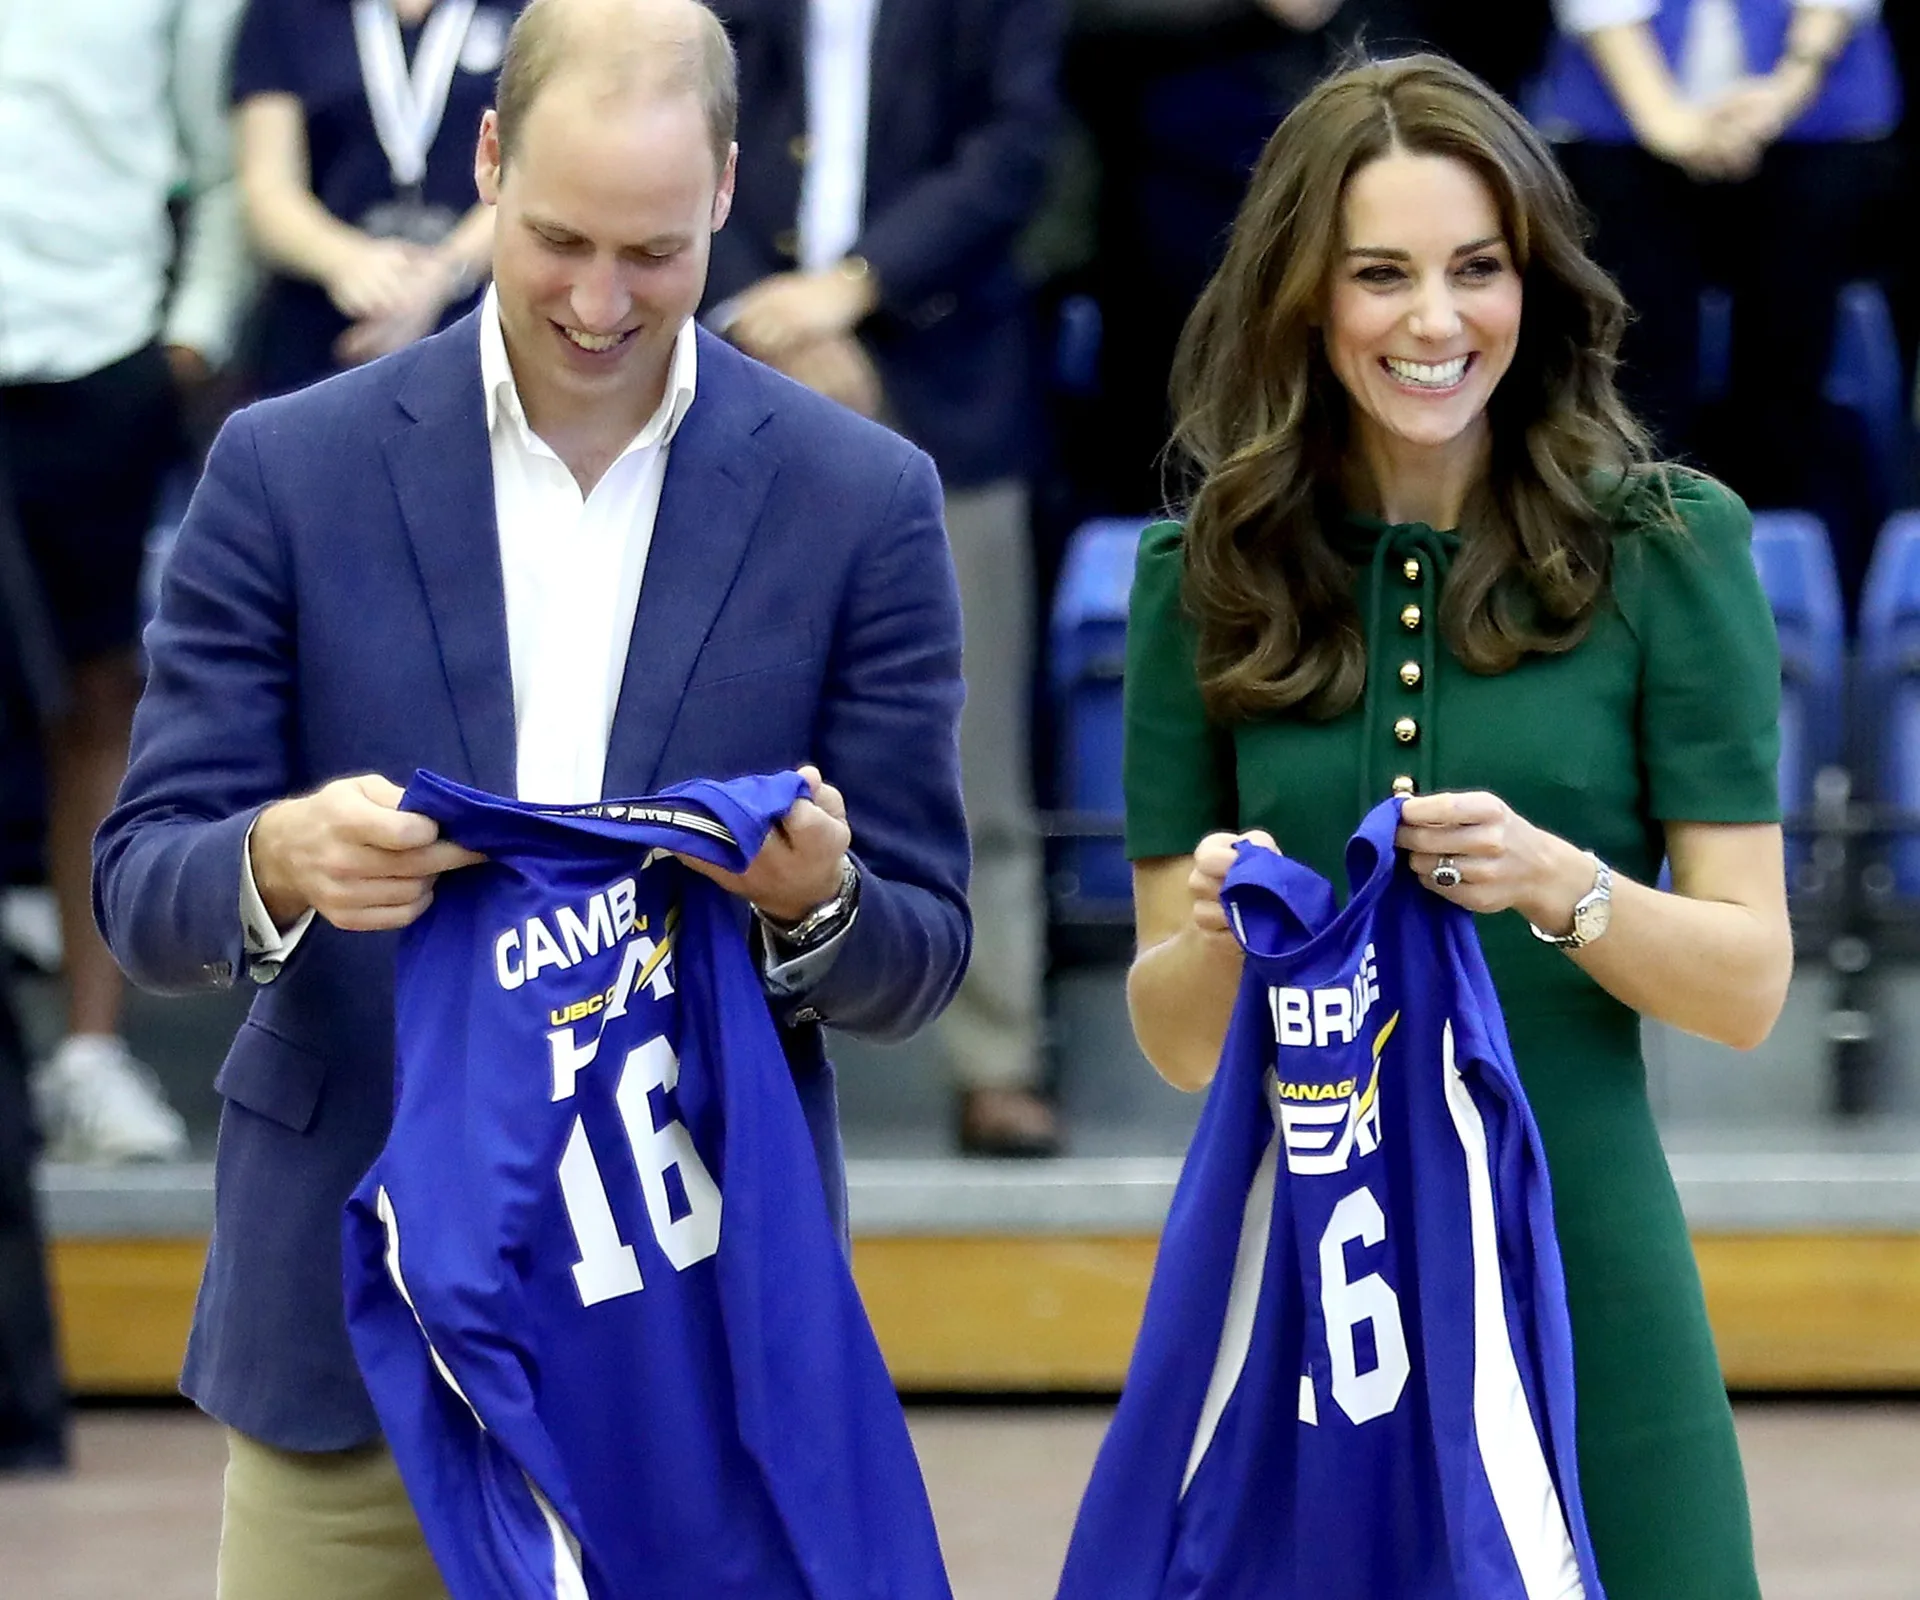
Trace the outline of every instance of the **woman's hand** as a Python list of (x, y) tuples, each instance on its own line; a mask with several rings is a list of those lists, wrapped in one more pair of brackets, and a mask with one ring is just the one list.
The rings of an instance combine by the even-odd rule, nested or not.
[(1236, 845), (1243, 840), (1277, 854), (1281, 853), (1272, 836), (1262, 829), (1239, 833), (1216, 832), (1205, 836), (1196, 847), (1187, 887), (1192, 898), (1190, 915), (1193, 928), (1202, 935), (1232, 939), (1221, 897), (1226, 877), (1236, 858)]
[(1220, 896), (1240, 840), (1280, 854), (1271, 834), (1255, 830), (1244, 833), (1217, 832), (1203, 837), (1191, 856), (1167, 856), (1134, 862), (1133, 881), (1138, 952), (1130, 968), (1127, 987), (1130, 1017), (1143, 1053), (1168, 1082), (1187, 1091), (1204, 1087), (1216, 1069), (1243, 969), (1243, 951), (1230, 930)]
[[(1556, 933), (1570, 930), (1574, 905), (1594, 886), (1594, 859), (1567, 841), (1534, 826), (1495, 795), (1482, 791), (1417, 796), (1404, 801), (1395, 844), (1410, 853), (1410, 865), (1426, 887), (1450, 902), (1479, 914), (1515, 909), (1542, 929)], [(1431, 874), (1443, 856), (1450, 859), (1460, 874), (1460, 883), (1448, 889), (1436, 885)]]

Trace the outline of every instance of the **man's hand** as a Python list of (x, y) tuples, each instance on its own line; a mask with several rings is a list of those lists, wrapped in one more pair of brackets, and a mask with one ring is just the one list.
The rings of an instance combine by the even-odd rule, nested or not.
[(877, 371), (862, 345), (851, 334), (810, 343), (792, 351), (774, 364), (788, 376), (868, 419), (877, 418), (884, 396)]
[(744, 873), (732, 873), (685, 854), (678, 857), (690, 868), (746, 900), (775, 923), (795, 923), (832, 897), (840, 885), (841, 866), (851, 842), (843, 795), (823, 779), (817, 767), (803, 766), (798, 770), (812, 793), (798, 799), (773, 829)]
[(877, 293), (871, 275), (857, 276), (831, 269), (812, 273), (782, 273), (761, 280), (739, 296), (736, 314), (725, 330), (727, 338), (749, 354), (775, 365), (803, 346), (848, 334), (875, 308)]
[(335, 927), (350, 931), (394, 930), (415, 921), (429, 906), (438, 874), (486, 859), (440, 837), (438, 825), (429, 817), (396, 809), (404, 791), (377, 773), (333, 781), (312, 794), (282, 801), (263, 810), (253, 826), (248, 857), (261, 901), (277, 926), (284, 929), (310, 908)]
[(205, 355), (194, 347), (178, 344), (169, 344), (164, 347), (164, 355), (176, 390), (183, 396), (190, 396), (202, 390), (212, 379), (213, 369)]

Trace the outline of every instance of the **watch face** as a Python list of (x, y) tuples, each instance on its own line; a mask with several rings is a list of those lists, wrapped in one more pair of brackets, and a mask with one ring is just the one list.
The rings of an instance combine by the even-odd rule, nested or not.
[(1601, 936), (1606, 930), (1610, 922), (1611, 900), (1606, 897), (1597, 897), (1577, 907), (1575, 912), (1573, 930), (1576, 936), (1584, 942), (1589, 942)]

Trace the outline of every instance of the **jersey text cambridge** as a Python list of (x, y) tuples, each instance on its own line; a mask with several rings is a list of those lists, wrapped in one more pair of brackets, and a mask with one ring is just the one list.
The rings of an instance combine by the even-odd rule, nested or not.
[(401, 939), (396, 1004), (398, 1082), (392, 1134), (349, 1205), (345, 1222), (348, 1322), (358, 1360), (433, 1554), (455, 1600), (951, 1600), (926, 1498), (902, 1416), (829, 1212), (813, 1142), (733, 903), (670, 851), (741, 871), (805, 786), (796, 774), (681, 786), (649, 799), (561, 809), (502, 801), (421, 772), (402, 801), (489, 861), (441, 878), (432, 908)]
[(1332, 887), (1303, 865), (1243, 844), (1222, 896), (1247, 962), (1222, 1059), (1174, 1197), (1125, 1391), (1079, 1515), (1059, 1596), (1071, 1600), (1602, 1600), (1581, 1515), (1576, 1475), (1570, 1339), (1544, 1163), (1470, 917), (1426, 891), (1397, 860), (1397, 800), (1372, 811), (1347, 847), (1351, 901), (1336, 913)]

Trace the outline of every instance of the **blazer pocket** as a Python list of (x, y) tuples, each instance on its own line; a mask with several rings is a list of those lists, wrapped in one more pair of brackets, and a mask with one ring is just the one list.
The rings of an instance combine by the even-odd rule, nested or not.
[(797, 670), (811, 665), (814, 652), (813, 631), (809, 623), (803, 620), (742, 633), (709, 638), (698, 653), (688, 684), (690, 691), (766, 672)]
[(222, 1097), (295, 1132), (305, 1134), (313, 1122), (328, 1069), (327, 1059), (249, 1019), (238, 1031), (215, 1081), (215, 1089)]

